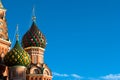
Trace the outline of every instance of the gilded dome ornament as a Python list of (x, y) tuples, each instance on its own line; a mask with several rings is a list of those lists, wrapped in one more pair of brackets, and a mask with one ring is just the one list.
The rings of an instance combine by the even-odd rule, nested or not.
[(22, 42), (22, 46), (23, 48), (32, 47), (38, 47), (45, 48), (46, 46), (46, 41), (45, 37), (42, 33), (38, 28), (35, 21), (36, 21), (36, 18), (34, 8), (33, 9), (33, 17), (32, 18), (33, 22), (31, 27), (26, 33), (23, 37)]

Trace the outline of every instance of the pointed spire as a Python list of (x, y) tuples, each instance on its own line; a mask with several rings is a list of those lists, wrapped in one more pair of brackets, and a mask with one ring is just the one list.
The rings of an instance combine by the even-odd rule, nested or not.
[(16, 39), (18, 42), (19, 38), (18, 27), (18, 25), (17, 23), (16, 30)]
[(32, 19), (35, 23), (36, 19), (35, 12), (35, 7), (33, 6), (32, 18)]
[(2, 8), (4, 8), (1, 0), (0, 1), (0, 8), (4, 9)]

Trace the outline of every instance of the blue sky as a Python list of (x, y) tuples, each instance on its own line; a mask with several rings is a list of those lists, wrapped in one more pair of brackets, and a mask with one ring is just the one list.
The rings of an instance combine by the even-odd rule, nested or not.
[(48, 43), (46, 48), (45, 55), (45, 61), (53, 72), (54, 78), (53, 76), (53, 80), (120, 80), (120, 62), (119, 64), (120, 58), (120, 4), (119, 6), (120, 2), (119, 0), (19, 0), (11, 0), (13, 1), (7, 0), (3, 0), (5, 1), (2, 1), (7, 11), (6, 17), (7, 19), (8, 26), (9, 36), (13, 46), (15, 41), (14, 39), (15, 29), (17, 24), (19, 24), (19, 29), (20, 39), (21, 41), (22, 37), (25, 33), (30, 27), (32, 23), (31, 16), (32, 18), (32, 8), (34, 4), (35, 8), (36, 12), (35, 12), (37, 19), (36, 21), (39, 28), (46, 37)]

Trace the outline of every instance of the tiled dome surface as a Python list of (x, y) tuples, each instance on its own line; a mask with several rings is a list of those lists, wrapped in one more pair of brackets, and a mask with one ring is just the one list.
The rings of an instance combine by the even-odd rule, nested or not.
[(46, 40), (44, 36), (40, 31), (35, 23), (36, 22), (33, 22), (31, 27), (29, 31), (28, 29), (28, 33), (27, 31), (26, 33), (23, 37), (22, 42), (22, 46), (23, 48), (32, 47), (38, 47), (45, 48), (46, 46)]
[(19, 65), (24, 66), (28, 66), (29, 65), (31, 61), (30, 57), (28, 53), (22, 49), (18, 41), (16, 41), (16, 43), (13, 49), (5, 55), (4, 61), (7, 66), (15, 66)]

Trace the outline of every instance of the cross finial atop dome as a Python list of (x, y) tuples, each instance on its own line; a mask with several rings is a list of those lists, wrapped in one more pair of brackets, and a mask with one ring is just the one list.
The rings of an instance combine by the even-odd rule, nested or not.
[(18, 27), (18, 25), (17, 23), (16, 30), (16, 39), (18, 42), (19, 38)]
[(32, 19), (35, 23), (36, 19), (35, 12), (35, 7), (33, 6), (32, 18)]

